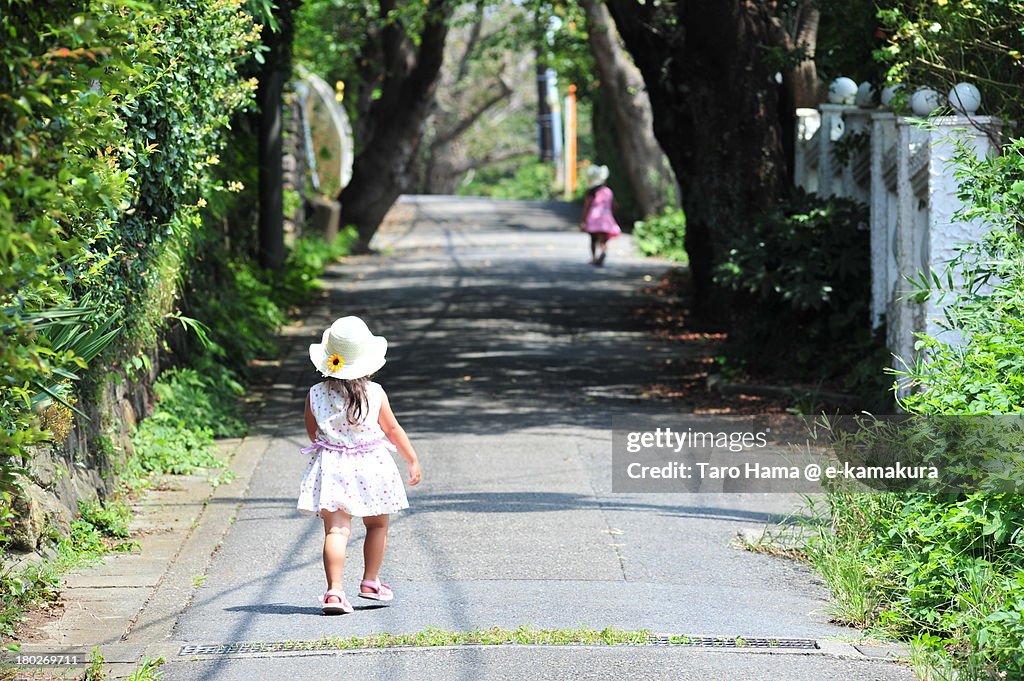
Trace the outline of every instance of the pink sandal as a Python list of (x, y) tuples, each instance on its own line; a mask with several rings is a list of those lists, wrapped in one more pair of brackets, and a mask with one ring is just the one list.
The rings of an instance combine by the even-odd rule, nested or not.
[[(393, 600), (394, 594), (391, 588), (388, 584), (383, 583), (379, 580), (362, 580), (360, 587), (360, 591), (359, 596), (363, 598), (384, 602)], [(367, 587), (372, 590), (367, 592), (362, 591), (362, 587)]]
[[(324, 614), (330, 614), (353, 613), (354, 609), (343, 592), (335, 590), (328, 590), (321, 598), (322, 610)], [(332, 602), (328, 600), (332, 598), (337, 598)]]

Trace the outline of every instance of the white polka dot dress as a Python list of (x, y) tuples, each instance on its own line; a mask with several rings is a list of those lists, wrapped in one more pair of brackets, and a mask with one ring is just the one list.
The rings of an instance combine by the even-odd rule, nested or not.
[(396, 448), (385, 436), (378, 423), (383, 393), (381, 386), (373, 381), (367, 384), (368, 408), (359, 423), (348, 423), (344, 393), (332, 388), (329, 380), (313, 386), (310, 391), (310, 407), (318, 425), (317, 440), (308, 450), (311, 456), (301, 484), (297, 507), (303, 513), (319, 515), (322, 510), (341, 510), (358, 517), (382, 515), (408, 508), (408, 501), (400, 473), (392, 455)]

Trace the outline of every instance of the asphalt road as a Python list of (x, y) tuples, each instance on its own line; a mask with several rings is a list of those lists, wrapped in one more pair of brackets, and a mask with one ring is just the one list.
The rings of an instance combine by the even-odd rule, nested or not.
[[(293, 510), (305, 458), (297, 452), (305, 437), (301, 415), (303, 393), (316, 378), (302, 351), (293, 352), (275, 402), (257, 427), (274, 437), (238, 507), (236, 520), (173, 630), (173, 640), (190, 643), (284, 641), (381, 632), (415, 632), (430, 626), (461, 630), (494, 625), (644, 629), (667, 634), (848, 640), (859, 633), (830, 623), (825, 613), (826, 591), (813, 573), (799, 563), (738, 550), (729, 543), (744, 528), (758, 529), (797, 509), (798, 499), (781, 494), (614, 494), (611, 490), (610, 428), (612, 415), (642, 413), (672, 418), (678, 408), (670, 404), (608, 397), (609, 392), (636, 393), (688, 350), (637, 330), (630, 317), (646, 277), (658, 278), (668, 264), (635, 256), (628, 237), (614, 240), (606, 267), (590, 267), (586, 236), (575, 231), (572, 209), (564, 205), (407, 198), (414, 220), (376, 236), (377, 255), (349, 259), (328, 272), (329, 303), (295, 338), (303, 347), (318, 339), (326, 319), (357, 313), (390, 342), (388, 363), (377, 376), (421, 456), (425, 482), (410, 491), (411, 510), (394, 516), (383, 576), (398, 594), (390, 607), (360, 607), (351, 616), (321, 617), (316, 598), (324, 590), (319, 522)], [(335, 671), (368, 679), (630, 678), (635, 679), (912, 679), (910, 673), (893, 663), (825, 655), (761, 654), (659, 647), (585, 648), (503, 647), (310, 655), (168, 660), (164, 679), (279, 679), (306, 675), (332, 677)], [(347, 570), (350, 595), (359, 590), (361, 532), (353, 538)]]

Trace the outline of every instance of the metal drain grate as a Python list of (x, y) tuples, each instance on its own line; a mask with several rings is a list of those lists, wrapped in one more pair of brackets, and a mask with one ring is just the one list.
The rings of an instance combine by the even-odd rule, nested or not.
[[(779, 638), (701, 637), (650, 635), (647, 645), (723, 648), (746, 648), (800, 650), (814, 650), (818, 648), (816, 641), (809, 639)], [(263, 654), (308, 651), (340, 650), (336, 643), (329, 640), (313, 640), (309, 641), (248, 642), (213, 644), (187, 644), (180, 649), (179, 656), (200, 655)], [(400, 645), (394, 648), (410, 648), (416, 646)], [(540, 645), (508, 643), (498, 645)], [(604, 645), (602, 644), (568, 644), (572, 645)]]
[(812, 639), (778, 638), (714, 637), (699, 637), (652, 635), (649, 642), (654, 645), (676, 645), (696, 647), (779, 649), (795, 649), (810, 650), (819, 649), (816, 641)]
[(219, 644), (190, 644), (183, 646), (178, 655), (219, 655), (257, 653), (270, 653), (335, 649), (338, 645), (332, 645), (330, 641), (313, 640), (315, 641), (258, 642), (227, 643)]

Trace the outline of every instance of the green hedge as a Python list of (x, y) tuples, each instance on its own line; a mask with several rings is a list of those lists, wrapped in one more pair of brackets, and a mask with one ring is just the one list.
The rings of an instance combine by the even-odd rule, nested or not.
[(103, 355), (101, 364), (125, 362), (153, 345), (181, 282), (182, 263), (188, 258), (207, 197), (217, 189), (212, 177), (232, 114), (250, 102), (255, 82), (239, 76), (239, 67), (254, 56), (260, 31), (243, 0), (187, 0), (145, 3), (128, 0), (58, 0), (41, 4), (32, 0), (0, 0), (0, 151), (0, 362), (4, 367), (0, 381), (0, 491), (7, 500), (29, 445), (48, 438), (34, 414), (58, 401), (70, 405), (75, 399), (74, 385), (90, 360)]

